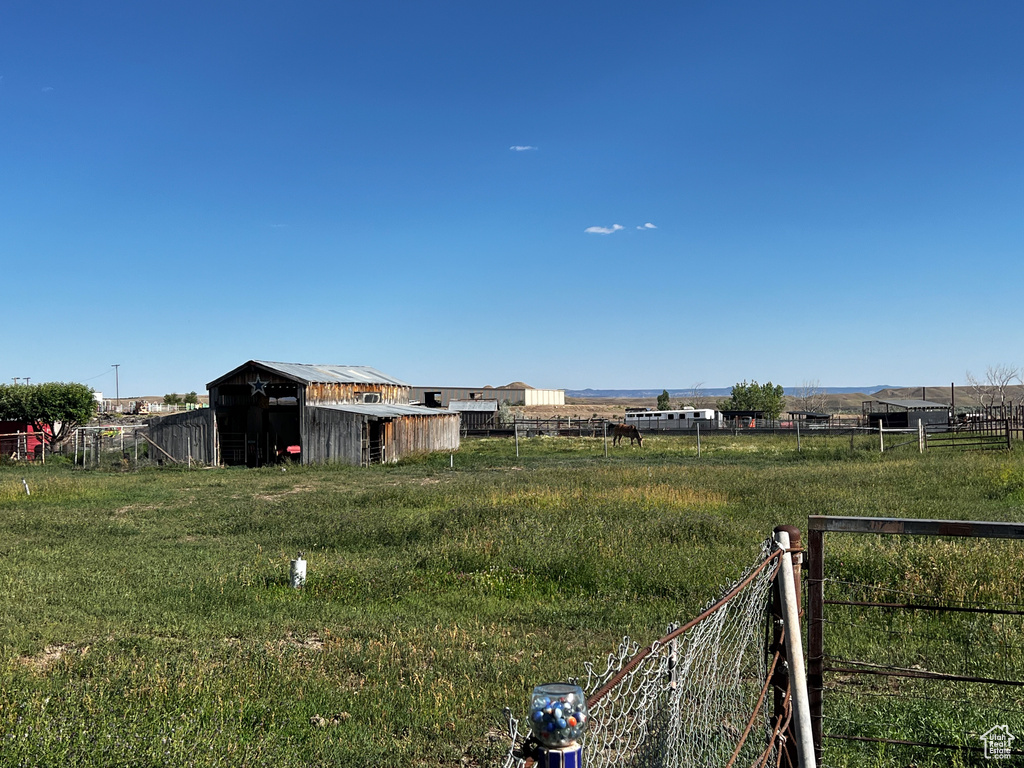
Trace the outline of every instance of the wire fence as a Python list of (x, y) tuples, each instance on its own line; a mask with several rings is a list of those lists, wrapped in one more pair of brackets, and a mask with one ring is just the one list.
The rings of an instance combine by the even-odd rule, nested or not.
[[(602, 663), (584, 663), (585, 676), (573, 681), (585, 690), (591, 719), (582, 741), (583, 764), (592, 768), (618, 767), (659, 768), (666, 766), (779, 766), (789, 753), (783, 746), (790, 723), (789, 680), (781, 675), (784, 667), (781, 624), (772, 621), (771, 599), (783, 552), (766, 541), (757, 562), (696, 617), (684, 625), (671, 627), (666, 635), (644, 647), (627, 637)], [(502, 768), (529, 768), (537, 758), (537, 743), (519, 730), (519, 721), (507, 710), (511, 745)]]

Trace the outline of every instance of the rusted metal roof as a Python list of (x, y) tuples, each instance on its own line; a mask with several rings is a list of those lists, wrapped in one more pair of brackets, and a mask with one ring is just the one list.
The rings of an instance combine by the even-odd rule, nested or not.
[(452, 416), (456, 414), (449, 411), (421, 406), (380, 403), (381, 404), (332, 404), (309, 406), (313, 408), (321, 408), (383, 418), (392, 418), (404, 416)]
[(251, 360), (212, 382), (207, 387), (211, 387), (230, 377), (250, 365), (256, 365), (303, 384), (318, 383), (329, 383), (386, 384), (404, 387), (411, 387), (408, 383), (387, 375), (371, 367), (365, 366), (319, 365)]

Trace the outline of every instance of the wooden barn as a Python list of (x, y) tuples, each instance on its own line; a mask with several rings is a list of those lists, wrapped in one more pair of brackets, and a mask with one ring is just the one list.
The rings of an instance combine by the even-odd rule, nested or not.
[(191, 459), (214, 464), (255, 467), (291, 460), (309, 464), (334, 462), (357, 465), (392, 462), (416, 453), (456, 450), (459, 446), (459, 414), (409, 404), (411, 385), (366, 366), (310, 365), (251, 360), (208, 384), (210, 409), (177, 414), (152, 421), (149, 435), (159, 450), (179, 461)]

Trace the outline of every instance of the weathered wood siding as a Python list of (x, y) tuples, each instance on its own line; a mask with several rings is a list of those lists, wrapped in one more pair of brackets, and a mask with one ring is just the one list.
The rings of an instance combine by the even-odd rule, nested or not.
[[(190, 456), (193, 461), (208, 464), (215, 463), (215, 443), (214, 410), (209, 408), (177, 413), (151, 419), (148, 423), (150, 439), (175, 459), (181, 462), (186, 462)], [(150, 457), (155, 460), (166, 459), (158, 450), (150, 447)]]
[[(364, 424), (375, 417), (328, 408), (308, 406), (303, 409), (303, 464), (342, 463), (358, 465), (364, 462), (363, 444)], [(401, 416), (380, 420), (379, 436), (383, 443), (383, 455), (389, 464), (410, 455), (435, 451), (453, 451), (460, 447), (460, 422), (458, 414), (441, 413), (428, 416)]]
[(362, 428), (364, 417), (358, 414), (345, 412), (332, 409), (307, 406), (303, 410), (302, 464), (339, 463), (358, 465), (362, 463)]
[(393, 442), (387, 453), (388, 459), (394, 461), (414, 454), (438, 451), (453, 451), (458, 449), (460, 444), (460, 419), (458, 413), (424, 416), (406, 416), (398, 418), (394, 421)]
[(325, 405), (363, 403), (362, 394), (367, 393), (379, 393), (383, 403), (406, 404), (410, 403), (410, 388), (395, 385), (378, 383), (322, 383), (312, 382), (305, 386), (305, 403), (312, 405), (321, 404)]

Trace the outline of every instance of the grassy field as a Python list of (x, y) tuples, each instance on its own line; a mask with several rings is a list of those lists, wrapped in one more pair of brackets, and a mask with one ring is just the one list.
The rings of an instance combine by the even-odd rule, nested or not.
[[(1024, 521), (1024, 452), (919, 455), (908, 448), (879, 456), (868, 440), (851, 451), (848, 439), (807, 438), (799, 455), (790, 439), (720, 436), (704, 437), (700, 460), (691, 437), (647, 437), (643, 449), (619, 447), (606, 459), (599, 439), (540, 438), (521, 441), (521, 457), (510, 439), (467, 440), (458, 454), (427, 456), (395, 466), (185, 470), (85, 471), (61, 465), (0, 467), (0, 766), (413, 766), (490, 764), (504, 748), (502, 707), (523, 711), (532, 685), (582, 673), (583, 661), (603, 659), (626, 633), (643, 642), (659, 636), (670, 621), (688, 618), (754, 559), (762, 540), (781, 522), (804, 528), (809, 513)], [(839, 578), (885, 586), (907, 585), (943, 597), (969, 595), (1023, 604), (1024, 550), (1013, 545), (984, 551), (977, 544), (886, 542), (837, 538), (830, 545), (830, 566)], [(884, 749), (831, 751), (833, 765), (903, 765)], [(288, 562), (301, 550), (308, 560), (309, 581), (302, 591), (288, 587)], [(1024, 712), (1018, 688), (1006, 704)], [(1023, 739), (1024, 721), (1010, 726)]]

